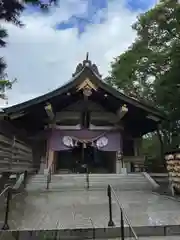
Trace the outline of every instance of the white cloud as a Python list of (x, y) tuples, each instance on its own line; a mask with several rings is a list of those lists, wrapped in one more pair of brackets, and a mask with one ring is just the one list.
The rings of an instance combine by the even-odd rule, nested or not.
[[(48, 16), (34, 14), (30, 16), (24, 16), (22, 19), (26, 26), (20, 29), (12, 25), (6, 25), (9, 33), (8, 46), (0, 52), (6, 59), (8, 66), (8, 73), (10, 78), (17, 77), (18, 81), (9, 92), (9, 104), (14, 104), (42, 94), (61, 85), (70, 79), (72, 74), (75, 69), (76, 65), (84, 59), (87, 51), (89, 51), (90, 59), (99, 66), (100, 73), (105, 77), (109, 69), (109, 64), (114, 58), (125, 50), (131, 44), (135, 37), (135, 32), (132, 32), (131, 25), (136, 19), (137, 13), (130, 12), (123, 6), (123, 2), (119, 0), (112, 1), (108, 8), (107, 19), (103, 24), (99, 24), (89, 25), (79, 39), (77, 29), (71, 29), (60, 31), (53, 30), (52, 26), (56, 23), (67, 19), (73, 14), (80, 14), (84, 12), (86, 6), (79, 0), (74, 1), (66, 0), (58, 9)], [(102, 12), (99, 14), (102, 16)]]

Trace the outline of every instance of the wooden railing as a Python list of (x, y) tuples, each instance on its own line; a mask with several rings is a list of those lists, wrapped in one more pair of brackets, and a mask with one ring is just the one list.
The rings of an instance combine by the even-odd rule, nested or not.
[(4, 135), (0, 134), (0, 170), (1, 172), (9, 170), (12, 171), (20, 171), (20, 170), (24, 171), (24, 170), (32, 167), (32, 163), (33, 159), (32, 155), (32, 151), (31, 147), (27, 145), (27, 144), (15, 138), (16, 137), (10, 138)]

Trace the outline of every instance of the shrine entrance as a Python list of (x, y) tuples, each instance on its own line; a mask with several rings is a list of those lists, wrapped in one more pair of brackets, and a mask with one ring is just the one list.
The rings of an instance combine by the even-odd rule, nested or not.
[(78, 144), (78, 145), (69, 150), (62, 151), (58, 151), (56, 157), (56, 170), (55, 172), (60, 174), (67, 173), (86, 173), (87, 171), (90, 173), (115, 173), (115, 164), (116, 156), (115, 152), (105, 152), (101, 151), (94, 147), (89, 144), (88, 143), (84, 149), (82, 142)]

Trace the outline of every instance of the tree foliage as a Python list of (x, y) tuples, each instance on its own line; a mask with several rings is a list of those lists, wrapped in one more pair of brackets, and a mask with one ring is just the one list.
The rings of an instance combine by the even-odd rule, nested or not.
[(136, 31), (137, 35), (136, 39), (126, 52), (115, 58), (111, 65), (111, 70), (109, 75), (106, 79), (110, 84), (115, 86), (126, 94), (135, 97), (140, 100), (148, 102), (166, 113), (169, 119), (169, 121), (164, 122), (161, 129), (161, 136), (163, 139), (166, 150), (169, 146), (174, 147), (180, 144), (180, 108), (179, 104), (180, 92), (179, 88), (180, 84), (180, 5), (177, 0), (161, 0), (156, 6), (138, 17), (137, 21), (133, 24), (132, 28)]

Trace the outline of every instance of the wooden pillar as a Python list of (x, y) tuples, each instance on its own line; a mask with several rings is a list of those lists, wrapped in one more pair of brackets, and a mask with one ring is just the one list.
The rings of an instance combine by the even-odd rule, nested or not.
[(54, 151), (51, 149), (50, 148), (48, 141), (47, 143), (46, 158), (46, 169), (47, 169), (51, 166), (52, 166), (54, 159)]
[(55, 173), (56, 171), (56, 166), (57, 162), (56, 164), (57, 158), (57, 152), (54, 151), (54, 158), (53, 165), (53, 169), (52, 173)]
[(48, 155), (48, 167), (51, 166), (52, 166), (54, 158), (54, 151), (50, 149), (49, 148)]

